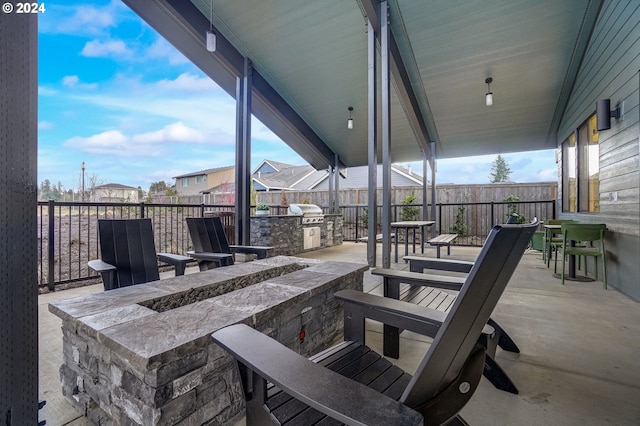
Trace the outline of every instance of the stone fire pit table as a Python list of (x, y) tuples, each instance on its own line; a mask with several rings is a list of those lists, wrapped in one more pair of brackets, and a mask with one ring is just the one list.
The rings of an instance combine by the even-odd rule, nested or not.
[(62, 391), (77, 409), (97, 424), (131, 425), (202, 424), (234, 424), (245, 416), (243, 392), (234, 359), (213, 343), (210, 334), (220, 328), (236, 323), (247, 323), (307, 357), (343, 338), (343, 310), (332, 294), (344, 288), (362, 290), (363, 272), (368, 269), (366, 265), (279, 256), (52, 303), (48, 309), (62, 319), (63, 341), (63, 364), (60, 368)]

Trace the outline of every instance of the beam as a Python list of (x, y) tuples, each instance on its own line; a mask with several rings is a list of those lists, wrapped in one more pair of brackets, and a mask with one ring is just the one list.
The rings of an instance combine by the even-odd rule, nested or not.
[[(217, 51), (213, 53), (206, 51), (205, 35), (210, 26), (210, 22), (191, 1), (177, 0), (124, 0), (122, 1), (231, 96), (235, 98), (236, 78), (242, 77), (244, 56), (215, 28), (217, 35)], [(253, 115), (269, 128), (312, 166), (318, 170), (330, 167), (334, 160), (334, 153), (300, 116), (255, 69), (253, 75)]]
[[(430, 147), (430, 141), (438, 139), (437, 131), (435, 127), (435, 122), (431, 116), (430, 110), (423, 113), (417, 96), (413, 89), (414, 85), (411, 80), (393, 33), (389, 32), (389, 52), (390, 68), (394, 83), (395, 88), (401, 104), (416, 138), (418, 145), (422, 152), (425, 158), (431, 158)], [(380, 17), (389, 15), (382, 15), (379, 6), (379, 1), (375, 0), (361, 0), (360, 2), (367, 17), (373, 26), (379, 43), (381, 44), (381, 24), (385, 21), (381, 21)], [(429, 126), (425, 121), (424, 117), (429, 117)]]
[(557, 135), (560, 124), (562, 122), (567, 105), (572, 92), (585, 54), (604, 0), (590, 0), (587, 5), (581, 28), (574, 47), (571, 58), (560, 93), (549, 129), (546, 142), (548, 148), (556, 148), (558, 144)]

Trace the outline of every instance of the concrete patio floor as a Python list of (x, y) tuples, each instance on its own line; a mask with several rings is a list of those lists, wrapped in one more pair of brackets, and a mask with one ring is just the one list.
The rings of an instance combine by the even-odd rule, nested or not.
[[(563, 286), (542, 261), (540, 252), (530, 251), (524, 257), (492, 316), (514, 339), (521, 349), (520, 355), (498, 350), (495, 357), (519, 388), (519, 395), (498, 391), (485, 378), (461, 414), (470, 425), (640, 425), (640, 305), (613, 289), (603, 290), (601, 282), (568, 282)], [(47, 304), (53, 301), (76, 297), (103, 290), (101, 284), (38, 296), (39, 324), (39, 357), (40, 397), (48, 402), (40, 412), (40, 420), (46, 420), (48, 426), (68, 425), (82, 426), (92, 424), (73, 408), (61, 394), (58, 370), (62, 361), (61, 320), (48, 312)], [(425, 352), (430, 339), (405, 331), (401, 338), (401, 359), (392, 361), (409, 372), (413, 371)], [(299, 257), (366, 263), (366, 244), (344, 243), (343, 245), (303, 254)], [(367, 344), (381, 353), (381, 325), (372, 322), (368, 324)], [(474, 260), (479, 248), (453, 247), (450, 259)], [(382, 279), (365, 272), (365, 292), (382, 294)], [(401, 261), (392, 268), (407, 269), (407, 265)], [(435, 249), (425, 249), (425, 255), (435, 255)], [(189, 272), (197, 272), (197, 268), (189, 268)]]

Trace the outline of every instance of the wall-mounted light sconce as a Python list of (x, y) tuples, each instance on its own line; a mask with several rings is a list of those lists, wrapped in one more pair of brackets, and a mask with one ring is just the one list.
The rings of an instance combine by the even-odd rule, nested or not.
[(215, 52), (217, 47), (217, 38), (216, 34), (213, 30), (212, 18), (213, 14), (213, 0), (209, 0), (211, 1), (210, 6), (210, 29), (206, 33), (206, 47), (207, 51), (211, 52)]
[(349, 106), (348, 108), (349, 112), (349, 118), (347, 121), (347, 128), (349, 129), (353, 129), (353, 120), (352, 115), (353, 107)]
[(610, 99), (605, 99), (596, 101), (596, 109), (597, 129), (598, 131), (607, 130), (611, 128), (611, 118), (621, 119), (622, 115), (620, 106), (618, 106), (613, 110), (610, 109)]
[(493, 104), (493, 94), (490, 89), (490, 84), (492, 83), (492, 79), (493, 78), (489, 77), (485, 79), (485, 83), (487, 84), (488, 88), (485, 97), (486, 106), (492, 106)]

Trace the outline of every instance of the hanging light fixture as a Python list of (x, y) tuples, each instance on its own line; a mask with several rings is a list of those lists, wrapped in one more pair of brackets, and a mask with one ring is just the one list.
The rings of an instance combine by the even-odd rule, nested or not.
[(210, 0), (210, 28), (208, 32), (207, 30), (206, 37), (206, 47), (207, 51), (212, 52), (216, 52), (217, 43), (216, 34), (213, 30), (212, 18), (213, 14), (213, 0)]
[(349, 129), (353, 129), (353, 122), (352, 115), (353, 107), (349, 106), (348, 108), (349, 112), (349, 118), (347, 121), (347, 128)]
[(492, 106), (493, 104), (493, 94), (490, 89), (490, 84), (492, 83), (492, 79), (493, 78), (490, 77), (486, 78), (485, 82), (488, 86), (487, 92), (485, 96), (486, 106)]

